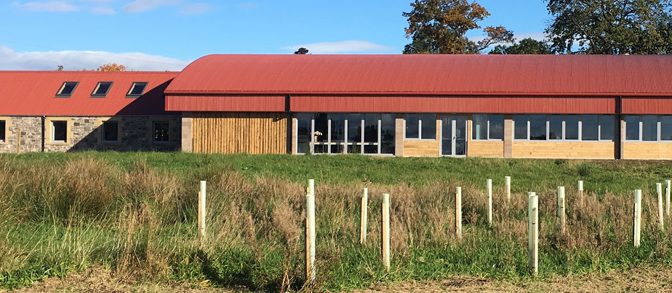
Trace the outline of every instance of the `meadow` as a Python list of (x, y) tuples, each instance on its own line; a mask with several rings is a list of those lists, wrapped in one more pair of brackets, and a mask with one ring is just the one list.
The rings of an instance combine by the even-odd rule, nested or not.
[[(655, 183), (672, 178), (672, 164), (664, 162), (543, 160), (382, 158), (361, 156), (207, 155), (176, 153), (142, 153), (86, 152), (62, 154), (0, 155), (0, 289), (22, 288), (47, 277), (61, 277), (93, 267), (108, 267), (115, 276), (135, 282), (181, 282), (202, 286), (258, 291), (338, 291), (365, 288), (377, 283), (413, 280), (434, 280), (459, 275), (518, 281), (642, 267), (672, 267), (670, 229), (658, 231)], [(312, 177), (316, 182), (317, 251), (317, 281), (304, 287), (303, 223), (306, 183)], [(540, 197), (540, 256), (538, 277), (530, 276), (527, 260), (527, 191), (535, 191)], [(380, 261), (380, 207), (384, 191), (392, 196), (392, 268), (386, 273)], [(207, 239), (198, 242), (196, 217), (198, 180), (208, 181)], [(632, 246), (633, 189), (643, 189), (643, 223), (641, 248)], [(369, 237), (365, 245), (359, 245), (359, 205), (362, 188), (369, 187)], [(567, 234), (560, 234), (556, 227), (555, 206), (557, 185), (567, 187)], [(462, 186), (463, 240), (454, 236), (454, 190)], [(494, 179), (494, 224), (487, 225), (485, 180)], [(512, 200), (508, 203), (503, 194), (504, 176), (512, 176)], [(582, 204), (577, 198), (576, 182), (584, 179), (587, 196)]]

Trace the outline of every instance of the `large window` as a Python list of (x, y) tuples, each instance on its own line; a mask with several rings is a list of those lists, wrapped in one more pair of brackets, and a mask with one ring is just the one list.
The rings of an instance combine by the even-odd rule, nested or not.
[(571, 140), (594, 141), (604, 141), (613, 140), (614, 134), (615, 121), (613, 116), (605, 115), (517, 115), (513, 117), (514, 123), (514, 138), (518, 140)]
[(405, 118), (406, 128), (406, 139), (436, 139), (436, 115), (432, 114), (407, 114)]
[(7, 125), (6, 120), (0, 120), (0, 143), (2, 143), (6, 142), (7, 137), (6, 132), (7, 134)]
[(333, 114), (320, 113), (316, 114), (303, 114), (297, 115), (298, 123), (297, 152), (304, 154), (311, 153), (336, 154), (340, 153), (363, 154), (394, 154), (394, 144), (395, 122), (394, 116), (390, 114)]
[(499, 140), (503, 139), (504, 119), (502, 115), (473, 115), (473, 140)]
[(52, 126), (51, 133), (52, 142), (59, 142), (63, 143), (67, 142), (68, 136), (67, 121), (53, 121), (51, 122)]
[(635, 141), (668, 141), (672, 140), (672, 116), (642, 115), (629, 115), (624, 117), (626, 125), (626, 140)]

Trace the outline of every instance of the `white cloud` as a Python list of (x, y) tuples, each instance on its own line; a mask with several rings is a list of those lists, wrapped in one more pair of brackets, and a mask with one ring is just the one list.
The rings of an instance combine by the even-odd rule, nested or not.
[(153, 10), (162, 6), (179, 4), (180, 0), (134, 0), (128, 4), (124, 6), (124, 11), (131, 13), (135, 13), (144, 12), (148, 11)]
[(114, 15), (116, 14), (116, 10), (114, 8), (106, 6), (97, 6), (90, 9), (91, 13), (105, 15)]
[(129, 70), (172, 71), (182, 70), (189, 62), (182, 60), (161, 56), (142, 53), (117, 53), (101, 51), (54, 51), (32, 52), (18, 52), (10, 48), (0, 45), (0, 70), (55, 70), (59, 65), (63, 65), (66, 70), (81, 70), (85, 69), (89, 70), (94, 69), (103, 64), (112, 63), (124, 64)]
[(78, 6), (69, 1), (30, 1), (26, 2), (14, 2), (13, 4), (23, 9), (31, 11), (54, 12), (73, 12), (79, 10)]
[(181, 11), (180, 11), (182, 14), (191, 15), (201, 14), (206, 13), (212, 10), (213, 8), (210, 4), (204, 3), (194, 3), (192, 4), (187, 4), (181, 7)]
[(362, 53), (366, 52), (371, 53), (377, 53), (390, 51), (390, 48), (382, 45), (367, 41), (357, 40), (344, 40), (346, 41), (330, 42), (324, 42), (301, 44), (285, 47), (282, 49), (289, 51), (293, 51), (301, 47), (308, 48), (310, 53), (321, 54), (331, 54), (354, 53)]

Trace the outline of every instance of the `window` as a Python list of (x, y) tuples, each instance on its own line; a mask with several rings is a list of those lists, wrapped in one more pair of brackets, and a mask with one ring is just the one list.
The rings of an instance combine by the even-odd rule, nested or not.
[(313, 114), (302, 114), (297, 115), (298, 124), (297, 126), (298, 130), (297, 137), (297, 153), (309, 153), (310, 151), (311, 126), (311, 122), (313, 118)]
[(118, 142), (119, 140), (119, 126), (117, 121), (106, 121), (102, 123), (103, 138), (103, 142)]
[(343, 147), (345, 140), (345, 114), (330, 114), (331, 130), (331, 137), (330, 146), (331, 150), (330, 152), (335, 154), (344, 152)]
[(661, 132), (661, 140), (665, 140), (667, 141), (672, 140), (672, 116), (661, 116), (660, 119), (661, 129), (660, 134)]
[(70, 82), (64, 82), (60, 88), (57, 93), (57, 96), (64, 97), (71, 96), (78, 84), (78, 82), (72, 82), (68, 81)]
[(578, 140), (579, 138), (579, 116), (577, 115), (563, 115), (563, 116), (565, 120), (565, 134), (564, 139), (567, 140)]
[(407, 114), (406, 117), (406, 139), (436, 139), (436, 115), (432, 114)]
[(626, 140), (640, 140), (640, 116), (625, 116), (624, 121), (625, 119), (626, 127)]
[(106, 96), (110, 89), (112, 85), (112, 82), (99, 82), (92, 93), (92, 96), (97, 97), (102, 97)]
[(516, 139), (523, 140), (527, 140), (528, 138), (528, 116), (515, 116), (513, 120), (514, 120), (514, 138)]
[(380, 141), (381, 147), (381, 154), (395, 154), (395, 120), (394, 115), (390, 114), (381, 114), (381, 136)]
[(548, 117), (549, 123), (549, 140), (562, 140), (563, 138), (563, 120), (562, 116), (558, 115), (552, 115)]
[(146, 88), (148, 83), (146, 82), (133, 82), (127, 94), (127, 96), (141, 96), (144, 92)]
[(363, 126), (362, 122), (362, 118), (360, 114), (349, 114), (347, 117), (348, 128), (347, 131), (348, 135), (347, 140), (348, 144), (347, 145), (347, 153), (362, 153), (362, 148), (361, 144), (356, 143), (362, 141), (362, 130)]
[(311, 153), (310, 137), (313, 136), (312, 153), (325, 154), (351, 153), (356, 154), (394, 154), (394, 147), (395, 119), (393, 115), (387, 114), (334, 114), (319, 113), (315, 114), (298, 114), (299, 128), (297, 139), (297, 153)]
[(613, 140), (615, 135), (615, 120), (614, 116), (606, 115), (600, 115), (599, 117), (600, 139), (601, 140)]
[(642, 127), (641, 125), (642, 133), (642, 141), (658, 141), (658, 136), (657, 125), (658, 117), (653, 115), (646, 115), (642, 117), (641, 121)]
[(0, 120), (0, 142), (6, 142), (7, 125), (6, 120)]
[(585, 141), (595, 141), (599, 140), (599, 120), (597, 115), (583, 115), (581, 122), (581, 131), (582, 135), (581, 139)]
[(546, 128), (546, 120), (545, 116), (541, 115), (531, 115), (529, 120), (530, 128), (529, 132), (530, 134), (530, 140), (546, 140), (547, 135)]
[(154, 121), (153, 124), (152, 131), (153, 141), (156, 142), (168, 142), (169, 140), (169, 122), (167, 121)]
[(499, 140), (503, 139), (504, 119), (502, 115), (474, 115), (473, 118), (473, 140)]
[(52, 121), (52, 132), (51, 134), (52, 138), (52, 142), (61, 142), (65, 143), (67, 141), (68, 137), (67, 125), (67, 121)]
[(614, 117), (609, 115), (518, 115), (513, 117), (514, 121), (515, 140), (579, 140), (586, 141), (613, 140), (615, 123)]

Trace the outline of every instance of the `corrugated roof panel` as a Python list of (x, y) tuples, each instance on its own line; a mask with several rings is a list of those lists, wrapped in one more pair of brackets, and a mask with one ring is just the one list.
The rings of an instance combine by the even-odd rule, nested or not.
[(420, 95), (506, 95), (619, 96), (672, 96), (672, 56), (531, 55), (295, 55), (212, 55), (203, 57), (189, 65), (171, 84), (166, 91), (170, 94), (301, 94), (367, 94), (380, 95), (397, 94)]
[[(164, 91), (168, 84), (177, 74), (176, 72), (107, 72), (85, 71), (0, 71), (0, 115), (33, 116), (103, 116), (126, 115), (157, 115), (166, 114), (164, 107)], [(79, 83), (70, 97), (56, 97), (57, 92), (65, 81), (75, 81)], [(112, 87), (105, 97), (92, 97), (92, 93), (97, 84), (102, 81), (113, 81)], [(144, 95), (139, 97), (129, 98), (127, 94), (133, 82), (148, 82)]]

